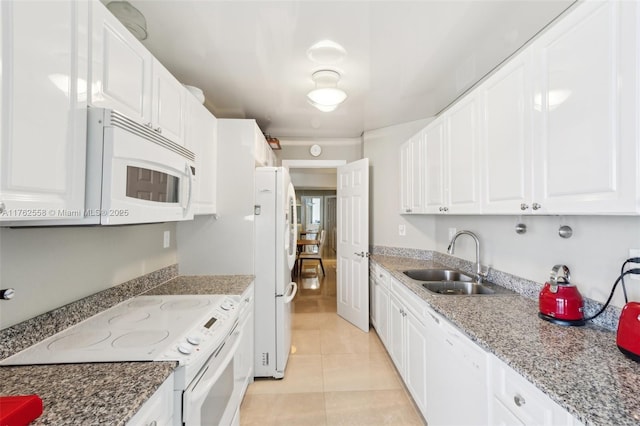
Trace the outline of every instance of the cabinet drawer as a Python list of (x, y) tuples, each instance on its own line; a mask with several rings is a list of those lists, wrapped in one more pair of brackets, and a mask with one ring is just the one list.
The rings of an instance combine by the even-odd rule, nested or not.
[(495, 398), (499, 401), (525, 425), (571, 425), (573, 419), (567, 412), (531, 383), (497, 358), (492, 357), (492, 387)]
[(370, 276), (376, 280), (376, 282), (382, 285), (388, 289), (389, 287), (389, 273), (383, 268), (379, 265), (371, 262)]
[(392, 291), (397, 294), (402, 301), (405, 307), (424, 325), (424, 317), (427, 306), (426, 302), (421, 299), (411, 291), (403, 284), (394, 279), (391, 282)]

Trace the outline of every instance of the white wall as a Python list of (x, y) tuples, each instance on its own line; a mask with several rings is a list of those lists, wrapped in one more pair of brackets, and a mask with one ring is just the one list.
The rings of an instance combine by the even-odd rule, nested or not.
[[(16, 296), (11, 301), (0, 301), (0, 328), (4, 328), (129, 280), (176, 263), (175, 223), (109, 227), (8, 228), (0, 228), (0, 288), (15, 288)], [(163, 249), (163, 236), (165, 229), (171, 232), (171, 246)]]
[[(362, 158), (362, 142), (361, 138), (323, 139), (296, 139), (280, 138), (281, 145), (282, 149), (275, 151), (277, 157), (280, 161), (285, 160), (345, 160), (349, 162), (355, 161)], [(309, 149), (313, 144), (317, 144), (321, 146), (322, 152), (319, 157), (314, 157), (309, 153)]]
[[(415, 122), (364, 133), (364, 153), (371, 161), (371, 221), (370, 245), (432, 249), (445, 253), (449, 242), (449, 228), (472, 230), (478, 234), (481, 242), (482, 263), (490, 265), (499, 270), (541, 283), (548, 281), (550, 269), (556, 264), (565, 264), (570, 267), (572, 279), (584, 296), (602, 302), (606, 300), (623, 261), (628, 258), (630, 248), (640, 248), (640, 217), (602, 216), (491, 216), (399, 215), (399, 159), (398, 146), (427, 123)], [(462, 237), (456, 245), (456, 256), (473, 261), (475, 256), (474, 244), (466, 237)], [(627, 280), (631, 300), (640, 300), (640, 281)], [(566, 224), (573, 228), (573, 236), (567, 240), (558, 237), (558, 227)], [(515, 224), (521, 221), (528, 226), (528, 233), (521, 235), (515, 233)], [(623, 305), (622, 291), (618, 288), (613, 304), (619, 307)], [(398, 235), (398, 224), (406, 224), (407, 234), (404, 238)]]
[[(426, 126), (433, 119), (426, 119), (366, 132), (363, 136), (363, 147), (364, 157), (369, 158), (370, 164), (370, 245), (379, 245), (423, 249), (435, 249), (435, 222), (434, 217), (425, 215), (413, 216), (399, 214), (400, 199), (399, 164), (399, 146), (418, 131)], [(398, 230), (399, 225), (404, 225), (406, 229), (406, 236), (400, 236)]]

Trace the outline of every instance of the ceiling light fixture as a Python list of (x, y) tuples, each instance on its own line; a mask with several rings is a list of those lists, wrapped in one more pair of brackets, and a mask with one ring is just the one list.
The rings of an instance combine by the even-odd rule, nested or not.
[(323, 40), (316, 43), (307, 50), (307, 55), (309, 59), (319, 64), (335, 64), (341, 62), (347, 55), (346, 49), (339, 44), (330, 40)]
[(127, 1), (111, 1), (106, 6), (111, 12), (138, 40), (145, 40), (148, 37), (146, 20), (143, 14), (136, 8)]
[(338, 88), (337, 85), (340, 79), (340, 75), (337, 71), (331, 70), (320, 70), (312, 73), (312, 78), (315, 83), (316, 88), (308, 93), (307, 96), (310, 103), (315, 107), (324, 112), (329, 112), (335, 110), (347, 97), (347, 93)]

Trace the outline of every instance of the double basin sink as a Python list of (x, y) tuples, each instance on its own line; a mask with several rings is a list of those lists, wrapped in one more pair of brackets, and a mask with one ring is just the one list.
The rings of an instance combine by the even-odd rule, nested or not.
[(444, 269), (416, 269), (402, 272), (408, 277), (420, 282), (424, 288), (431, 292), (446, 295), (489, 295), (509, 293), (514, 293), (508, 290), (491, 283), (479, 283), (472, 277), (456, 270)]

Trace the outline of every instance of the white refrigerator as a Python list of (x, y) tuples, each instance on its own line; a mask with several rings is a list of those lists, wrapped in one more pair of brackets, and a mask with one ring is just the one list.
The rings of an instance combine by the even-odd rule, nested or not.
[(256, 169), (255, 178), (255, 335), (255, 377), (283, 378), (291, 346), (291, 303), (297, 291), (297, 284), (291, 280), (291, 273), (296, 257), (297, 220), (295, 192), (287, 170), (281, 167), (261, 167)]

